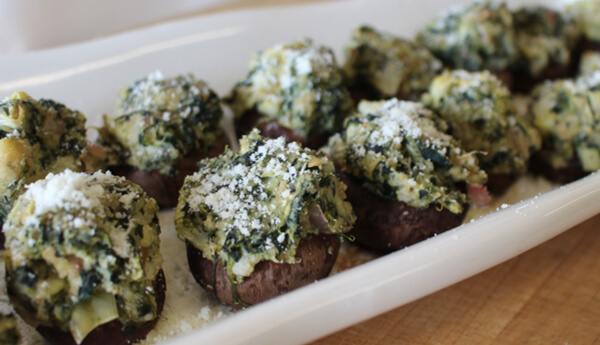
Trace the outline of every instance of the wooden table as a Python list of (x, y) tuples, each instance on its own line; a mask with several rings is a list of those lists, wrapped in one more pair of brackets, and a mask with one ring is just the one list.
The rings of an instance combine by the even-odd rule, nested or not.
[(490, 343), (515, 344), (600, 344), (600, 214), (551, 240), (517, 257), (439, 292), (317, 341), (310, 345), (347, 345), (351, 344), (372, 345), (409, 344), (486, 344)]

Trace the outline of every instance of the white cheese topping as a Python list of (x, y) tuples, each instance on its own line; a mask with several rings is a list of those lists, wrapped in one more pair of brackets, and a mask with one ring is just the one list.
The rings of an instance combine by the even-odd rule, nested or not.
[[(98, 212), (98, 216), (102, 217), (104, 213), (100, 199), (104, 193), (104, 188), (98, 184), (90, 185), (91, 176), (77, 173), (68, 170), (56, 175), (50, 173), (44, 181), (28, 185), (25, 197), (35, 201), (34, 212), (27, 219), (26, 224), (37, 224), (39, 216), (61, 210), (71, 211), (78, 209), (87, 209), (91, 211)], [(93, 175), (95, 176), (102, 174), (98, 173)]]
[[(253, 153), (249, 159), (254, 162), (262, 160), (266, 157), (271, 157), (266, 165), (255, 164), (247, 165), (243, 163), (239, 163), (224, 171), (208, 171), (194, 174), (191, 178), (194, 182), (203, 182), (191, 190), (188, 202), (190, 207), (194, 211), (198, 211), (201, 206), (207, 206), (221, 219), (231, 219), (226, 230), (237, 229), (243, 234), (248, 236), (252, 230), (259, 230), (263, 228), (263, 224), (256, 217), (257, 213), (269, 219), (266, 224), (279, 224), (282, 220), (274, 217), (268, 208), (269, 204), (264, 202), (268, 196), (262, 180), (265, 177), (278, 177), (282, 182), (281, 187), (292, 183), (299, 174), (311, 174), (310, 170), (298, 171), (287, 162), (285, 152), (299, 154), (302, 159), (308, 159), (308, 155), (302, 151), (297, 143), (286, 144), (283, 138), (268, 140)], [(284, 188), (279, 192), (283, 199), (293, 198), (294, 192), (288, 188)]]
[[(67, 169), (67, 170), (58, 174), (50, 174), (43, 180), (30, 184), (22, 197), (24, 202), (33, 202), (33, 211), (25, 218), (24, 225), (35, 227), (39, 226), (41, 218), (50, 214), (65, 211), (70, 214), (68, 217), (70, 226), (74, 228), (95, 227), (98, 219), (105, 217), (106, 187), (124, 179), (125, 178), (113, 176), (110, 172), (97, 172), (92, 175), (77, 173)], [(107, 230), (113, 249), (117, 255), (124, 258), (129, 257), (131, 250), (131, 245), (128, 240), (130, 228), (114, 227)], [(140, 195), (131, 189), (128, 193), (124, 193), (119, 200), (125, 210), (129, 209), (133, 200)], [(125, 218), (126, 214), (118, 213), (116, 217)], [(15, 246), (19, 246), (18, 241), (14, 241)], [(56, 229), (57, 232), (63, 229)]]
[(431, 112), (420, 103), (404, 101), (399, 101), (394, 98), (386, 101), (376, 102), (363, 102), (359, 103), (358, 110), (361, 114), (366, 114), (375, 115), (371, 122), (376, 124), (377, 131), (369, 128), (368, 132), (372, 143), (383, 145), (392, 142), (399, 144), (402, 137), (400, 134), (401, 130), (407, 136), (423, 140), (424, 142), (438, 146), (447, 146), (451, 144), (452, 137), (440, 131), (431, 119)]

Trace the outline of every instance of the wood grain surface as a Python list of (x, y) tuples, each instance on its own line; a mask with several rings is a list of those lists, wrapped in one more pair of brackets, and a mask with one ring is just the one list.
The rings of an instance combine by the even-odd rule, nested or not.
[(310, 345), (335, 345), (362, 344), (366, 345), (417, 344), (600, 344), (600, 214), (551, 240), (523, 254), (464, 281), (419, 300), (319, 340)]

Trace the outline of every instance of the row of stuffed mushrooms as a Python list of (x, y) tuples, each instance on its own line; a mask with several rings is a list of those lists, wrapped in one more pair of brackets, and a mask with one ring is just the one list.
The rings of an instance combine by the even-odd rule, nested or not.
[[(400, 249), (461, 224), (469, 207), (488, 205), (489, 194), (503, 194), (515, 180), (530, 170), (564, 184), (600, 168), (600, 139), (597, 115), (600, 105), (600, 55), (594, 52), (598, 22), (590, 13), (600, 12), (597, 2), (579, 1), (566, 12), (537, 7), (510, 12), (505, 5), (477, 2), (435, 19), (411, 41), (364, 26), (353, 31), (343, 67), (338, 65), (332, 50), (306, 39), (260, 51), (250, 61), (248, 74), (223, 100), (204, 82), (189, 74), (165, 79), (158, 71), (122, 89), (115, 114), (105, 117), (96, 142), (87, 141), (84, 115), (52, 100), (36, 100), (20, 91), (0, 103), (0, 217), (4, 226), (7, 293), (17, 313), (53, 344), (127, 344), (144, 338), (157, 321), (164, 305), (166, 285), (161, 266), (158, 209), (175, 207), (175, 228), (186, 243), (189, 266), (196, 281), (223, 303), (239, 307), (255, 304), (327, 276), (335, 263), (341, 241), (354, 242), (383, 253)], [(223, 127), (224, 112), (231, 111), (241, 149), (231, 150)], [(511, 92), (529, 91), (534, 85), (526, 111), (518, 112)], [(7, 338), (18, 342), (12, 317), (0, 319)]]

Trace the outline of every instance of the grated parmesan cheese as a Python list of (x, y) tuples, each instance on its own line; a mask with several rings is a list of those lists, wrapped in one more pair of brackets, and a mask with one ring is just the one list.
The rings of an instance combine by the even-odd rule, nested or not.
[(215, 159), (202, 161), (198, 172), (186, 179), (177, 208), (176, 226), (178, 232), (200, 250), (209, 259), (217, 258), (231, 263), (233, 275), (242, 277), (251, 274), (256, 263), (264, 260), (295, 263), (295, 250), (300, 239), (317, 234), (321, 231), (308, 220), (307, 208), (314, 203), (324, 210), (330, 230), (334, 233), (346, 231), (355, 219), (350, 205), (336, 196), (341, 183), (335, 175), (335, 168), (325, 155), (301, 147), (296, 142), (286, 143), (284, 138), (272, 139), (261, 138), (256, 129), (248, 136), (242, 139), (240, 152), (236, 154), (230, 151)]
[(220, 124), (223, 114), (219, 98), (204, 81), (198, 80), (191, 74), (180, 75), (172, 78), (164, 78), (160, 72), (155, 72), (132, 83), (121, 92), (118, 109), (114, 118), (105, 117), (105, 125), (100, 131), (98, 143), (108, 151), (108, 167), (126, 165), (145, 171), (155, 170), (164, 175), (175, 175), (176, 165), (185, 156), (204, 154), (217, 145), (223, 134)]
[(305, 39), (286, 44), (277, 45), (255, 55), (250, 61), (248, 74), (245, 80), (238, 83), (226, 100), (231, 106), (237, 118), (254, 109), (271, 120), (275, 120), (283, 126), (292, 130), (304, 138), (323, 133), (329, 134), (337, 130), (344, 116), (351, 111), (352, 101), (344, 83), (343, 76), (331, 49), (313, 44), (311, 40)]
[(467, 196), (457, 188), (455, 183), (464, 182), (475, 185), (482, 185), (486, 179), (486, 173), (479, 169), (473, 152), (465, 152), (452, 137), (442, 131), (448, 125), (420, 103), (401, 101), (394, 98), (386, 101), (362, 101), (358, 106), (358, 110), (346, 120), (343, 132), (330, 138), (327, 149), (336, 163), (347, 172), (367, 182), (369, 190), (382, 197), (390, 199), (394, 198), (415, 207), (425, 208), (434, 203), (442, 205), (455, 213), (460, 213), (467, 201)]

